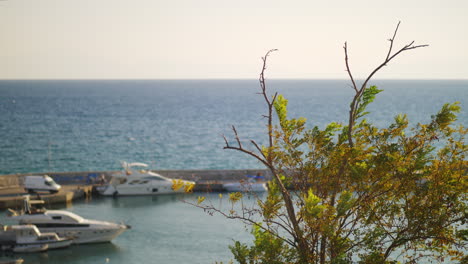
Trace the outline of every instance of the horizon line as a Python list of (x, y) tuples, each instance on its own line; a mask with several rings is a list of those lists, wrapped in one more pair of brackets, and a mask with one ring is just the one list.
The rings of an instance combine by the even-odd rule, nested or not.
[[(21, 79), (7, 78), (5, 79), (0, 79), (0, 83), (2, 81), (258, 81), (258, 78), (88, 78), (90, 79), (82, 78), (27, 78)], [(373, 81), (468, 81), (468, 78), (374, 78)], [(266, 78), (267, 82), (269, 80), (276, 81), (274, 80), (295, 81), (350, 81), (350, 78)], [(357, 81), (366, 80), (358, 78)]]

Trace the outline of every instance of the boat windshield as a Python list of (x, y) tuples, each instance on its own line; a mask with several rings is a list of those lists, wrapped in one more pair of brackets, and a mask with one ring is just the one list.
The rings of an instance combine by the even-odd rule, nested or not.
[(159, 176), (151, 175), (153, 176), (147, 176), (141, 179), (148, 180), (153, 180), (166, 181), (167, 179), (163, 177)]
[(51, 219), (62, 222), (75, 223), (79, 223), (84, 221), (85, 220), (81, 217), (73, 213), (65, 211), (55, 212), (51, 211), (47, 211), (47, 213), (45, 213), (51, 217)]
[(52, 186), (53, 184), (53, 180), (49, 179), (45, 179), (44, 184), (48, 186)]

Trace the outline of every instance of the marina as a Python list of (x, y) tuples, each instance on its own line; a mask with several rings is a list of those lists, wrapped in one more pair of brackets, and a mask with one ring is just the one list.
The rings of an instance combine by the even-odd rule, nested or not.
[[(217, 261), (227, 261), (232, 259), (228, 246), (235, 240), (246, 242), (251, 239), (250, 230), (237, 221), (229, 220), (219, 215), (211, 216), (184, 201), (194, 201), (200, 193), (187, 194), (163, 195), (156, 196), (108, 197), (94, 196), (90, 199), (82, 199), (66, 204), (52, 204), (53, 209), (67, 210), (83, 217), (125, 223), (131, 225), (131, 229), (119, 236), (110, 243), (85, 244), (73, 245), (67, 248), (31, 254), (19, 254), (27, 263), (70, 263), (74, 264), (95, 263), (147, 263), (156, 259), (161, 263), (213, 263)], [(8, 224), (15, 224), (14, 220), (6, 216), (7, 211), (0, 212), (0, 222)], [(207, 198), (215, 203), (220, 202), (219, 193), (206, 194)], [(227, 199), (223, 201), (227, 206)]]
[[(28, 193), (24, 186), (25, 177), (35, 175), (49, 175), (61, 188), (57, 193), (41, 192), (31, 198), (43, 200), (47, 210), (64, 210), (85, 218), (124, 224), (132, 226), (109, 243), (77, 244), (66, 248), (34, 253), (13, 253), (13, 259), (20, 258), (26, 263), (59, 263), (78, 264), (101, 263), (204, 263), (227, 262), (233, 258), (228, 247), (236, 240), (250, 244), (253, 239), (250, 228), (235, 220), (230, 220), (216, 214), (212, 216), (188, 203), (196, 203), (199, 196), (204, 196), (214, 204), (228, 207), (227, 196), (224, 191), (227, 184), (245, 181), (247, 176), (261, 173), (267, 181), (269, 176), (256, 161), (236, 152), (223, 150), (222, 133), (229, 139), (231, 125), (235, 124), (242, 138), (264, 143), (264, 105), (255, 93), (258, 89), (256, 81), (221, 81), (0, 81), (2, 114), (0, 121), (2, 157), (0, 161), (0, 224), (14, 225), (19, 223), (8, 216), (8, 208), (19, 211), (23, 206), (23, 196)], [(463, 108), (467, 103), (466, 81), (379, 81), (375, 84), (385, 90), (371, 106), (369, 118), (379, 126), (387, 126), (397, 113), (407, 113), (411, 124), (424, 123), (447, 102), (460, 101)], [(271, 90), (277, 90), (290, 100), (289, 113), (291, 117), (305, 116), (311, 125), (322, 127), (332, 121), (342, 122), (347, 113), (349, 89), (346, 81), (275, 80), (271, 82)], [(101, 196), (96, 189), (109, 182), (112, 174), (121, 173), (120, 160), (145, 162), (153, 172), (171, 179), (179, 179), (196, 182), (192, 193), (139, 196)], [(468, 119), (467, 111), (463, 110), (458, 117), (461, 124), (466, 124)], [(255, 201), (246, 194), (245, 201)], [(254, 195), (262, 197), (266, 193), (260, 192)], [(101, 183), (101, 175), (107, 180)]]
[[(138, 253), (142, 251), (152, 251), (148, 247), (159, 242), (156, 258), (165, 260), (169, 263), (183, 263), (190, 257), (192, 263), (212, 263), (223, 260), (228, 262), (231, 258), (228, 248), (234, 238), (246, 242), (250, 236), (250, 231), (239, 222), (226, 219), (219, 215), (210, 216), (192, 204), (199, 195), (206, 196), (208, 200), (222, 204), (222, 194), (218, 191), (227, 191), (224, 184), (241, 183), (251, 174), (265, 174), (265, 170), (219, 170), (215, 171), (172, 171), (160, 172), (173, 177), (197, 179), (191, 193), (175, 193), (169, 194), (153, 193), (153, 195), (107, 196), (100, 194), (97, 188), (105, 186), (95, 180), (102, 176), (110, 181), (112, 176), (121, 172), (104, 172), (48, 173), (61, 187), (57, 193), (41, 192), (28, 194), (23, 183), (28, 174), (22, 175), (7, 175), (0, 177), (0, 181), (3, 186), (0, 190), (0, 224), (29, 228), (52, 235), (59, 240), (73, 239), (73, 246), (51, 250), (54, 246), (48, 243), (19, 245), (17, 239), (0, 243), (9, 246), (4, 248), (4, 253), (13, 251), (13, 257), (20, 257), (27, 263), (103, 263), (130, 263), (130, 258), (138, 259), (142, 262), (148, 262), (152, 255)], [(194, 256), (186, 255), (195, 253), (205, 247), (204, 251), (213, 253)], [(181, 240), (193, 240), (196, 236), (198, 243), (194, 245), (184, 244)], [(74, 255), (78, 256), (71, 262), (67, 259)], [(86, 218), (98, 218), (101, 220), (87, 220)], [(102, 220), (110, 220), (117, 223), (109, 223)], [(213, 249), (213, 241), (217, 244)], [(128, 174), (129, 181), (133, 178)]]

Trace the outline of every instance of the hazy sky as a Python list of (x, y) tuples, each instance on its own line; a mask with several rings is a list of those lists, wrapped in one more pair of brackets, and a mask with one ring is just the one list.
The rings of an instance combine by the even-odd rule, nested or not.
[(347, 40), (352, 70), (356, 77), (363, 77), (384, 59), (392, 35), (398, 21), (402, 21), (396, 43), (396, 48), (415, 40), (417, 44), (430, 44), (428, 48), (410, 51), (397, 58), (375, 77), (380, 78), (468, 78), (468, 0), (395, 0), (391, 1), (365, 0), (337, 1), (297, 0), (165, 0), (0, 0), (0, 79), (163, 79), (258, 78), (262, 57), (268, 49), (280, 49), (269, 59), (268, 78), (346, 78), (342, 45)]

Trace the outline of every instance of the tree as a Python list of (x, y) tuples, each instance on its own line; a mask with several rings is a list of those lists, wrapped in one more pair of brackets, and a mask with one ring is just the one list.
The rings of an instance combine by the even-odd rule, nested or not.
[(437, 261), (462, 259), (467, 250), (467, 168), (466, 155), (468, 149), (465, 138), (467, 131), (463, 126), (455, 127), (456, 114), (460, 109), (459, 103), (445, 104), (439, 112), (433, 116), (428, 124), (419, 124), (410, 130), (407, 115), (398, 115), (387, 128), (379, 128), (366, 121), (366, 108), (382, 90), (368, 84), (374, 74), (403, 52), (428, 46), (424, 45), (414, 45), (414, 41), (393, 52), (393, 46), (399, 27), (399, 22), (390, 41), (390, 46), (384, 61), (373, 70), (359, 87), (355, 81), (348, 62), (348, 46), (344, 44), (345, 64), (355, 94), (350, 105), (347, 125), (331, 123), (323, 129), (316, 127), (308, 130), (305, 118), (289, 119), (287, 115), (287, 99), (276, 93), (269, 96), (265, 79), (267, 60), (274, 50), (268, 51), (264, 57), (259, 80), (262, 95), (267, 107), (267, 146), (260, 146), (256, 141), (250, 141), (252, 149), (244, 145), (235, 127), (232, 127), (235, 141), (231, 142), (225, 137), (225, 149), (240, 151), (258, 160), (270, 170), (272, 177), (266, 199), (258, 199), (253, 207), (246, 206), (240, 193), (230, 194), (229, 200), (233, 205), (241, 203), (240, 210), (223, 210), (200, 198), (198, 206), (212, 213), (217, 212), (234, 219), (239, 219), (253, 226), (254, 244), (250, 246), (237, 242), (230, 247), (238, 263), (395, 263), (398, 259), (413, 264), (423, 259), (433, 259)]

